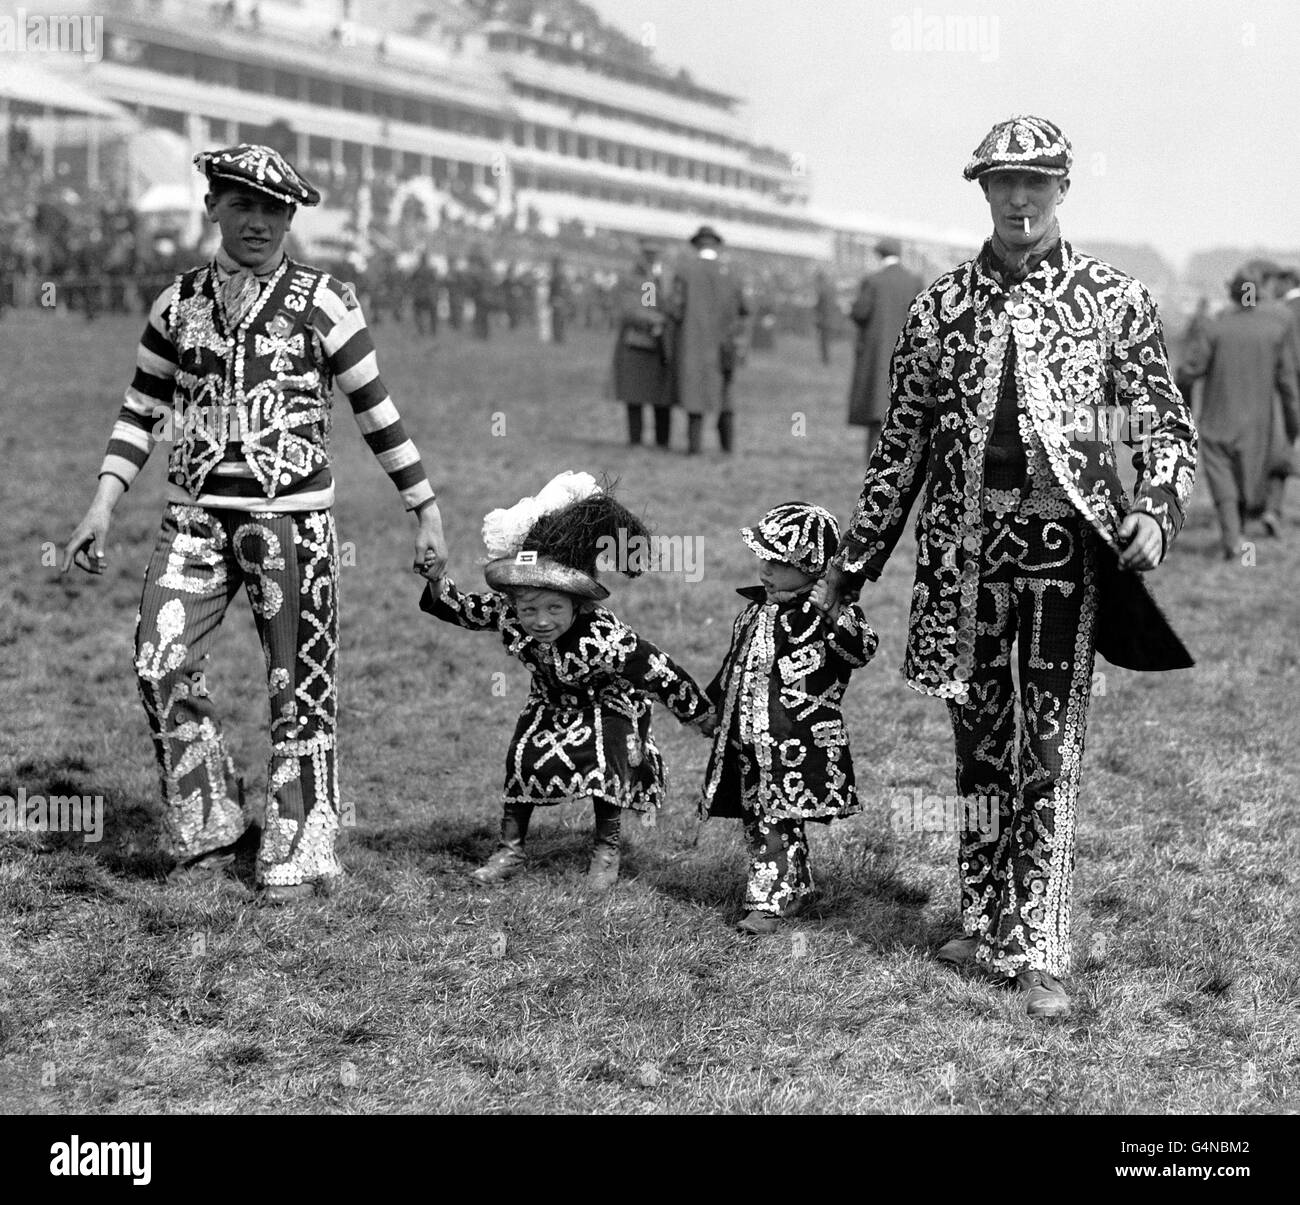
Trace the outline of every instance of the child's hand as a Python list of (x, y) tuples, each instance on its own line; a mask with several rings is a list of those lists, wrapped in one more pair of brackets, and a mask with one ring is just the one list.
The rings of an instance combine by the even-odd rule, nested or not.
[(720, 724), (719, 716), (716, 710), (711, 709), (709, 712), (693, 721), (695, 725), (706, 738), (711, 738), (716, 732)]
[(414, 571), (424, 577), (434, 588), (435, 594), (439, 592), (444, 573), (444, 563), (431, 548), (426, 553), (423, 562), (416, 562), (413, 567)]

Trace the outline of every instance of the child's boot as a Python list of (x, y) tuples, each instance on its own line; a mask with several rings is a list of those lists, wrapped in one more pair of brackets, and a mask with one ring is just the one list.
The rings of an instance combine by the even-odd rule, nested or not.
[(485, 864), (473, 872), (471, 877), (481, 884), (491, 885), (501, 883), (512, 877), (525, 867), (527, 859), (524, 846), (532, 810), (532, 805), (507, 802), (503, 815), (500, 841), (498, 847)]
[(596, 820), (595, 839), (587, 877), (587, 890), (595, 894), (606, 894), (616, 883), (619, 871), (620, 853), (621, 809), (615, 806), (595, 803)]
[(488, 885), (493, 885), (506, 881), (525, 867), (527, 859), (521, 843), (510, 845), (501, 845), (481, 867), (472, 872), (472, 876), (477, 882)]

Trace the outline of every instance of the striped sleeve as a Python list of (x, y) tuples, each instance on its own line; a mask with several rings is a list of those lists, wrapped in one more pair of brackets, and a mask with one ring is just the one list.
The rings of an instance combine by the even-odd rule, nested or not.
[(157, 438), (155, 430), (163, 420), (169, 422), (173, 405), (174, 379), (178, 370), (178, 356), (169, 332), (167, 321), (174, 293), (174, 285), (164, 290), (154, 302), (138, 347), (135, 372), (112, 432), (99, 474), (117, 476), (128, 489), (147, 460)]
[(435, 497), (416, 447), (407, 434), (399, 412), (387, 392), (378, 371), (375, 348), (360, 307), (349, 291), (344, 295), (332, 279), (324, 276), (315, 296), (316, 306), (313, 323), (332, 374), (347, 396), (364, 439), (400, 493), (407, 508), (412, 510)]

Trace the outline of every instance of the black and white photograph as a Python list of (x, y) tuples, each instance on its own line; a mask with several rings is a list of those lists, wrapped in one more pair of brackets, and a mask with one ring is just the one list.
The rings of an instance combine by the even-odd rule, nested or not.
[(1080, 1188), (1144, 1178), (1257, 1180), (1283, 1155), (1277, 1120), (1300, 1102), (1300, 380), (1300, 6), (1283, 0), (32, 0), (0, 6), (0, 922), (0, 1113), (32, 1128), (17, 1169), (34, 1188), (190, 1185), (214, 1143), (275, 1192), (327, 1172), (297, 1146), (311, 1118), (408, 1123), (381, 1141), (459, 1161), (417, 1118), (458, 1117), (467, 1187), (510, 1158), (511, 1140), (465, 1124), (484, 1117), (870, 1118), (907, 1166), (1004, 1140), (976, 1116), (1035, 1118), (1029, 1144), (1071, 1144)]

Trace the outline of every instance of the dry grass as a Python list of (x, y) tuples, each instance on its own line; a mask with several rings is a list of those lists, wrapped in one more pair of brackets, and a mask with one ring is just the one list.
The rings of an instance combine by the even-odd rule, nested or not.
[[(157, 779), (129, 662), (133, 617), (161, 506), (161, 455), (120, 506), (105, 579), (61, 578), (42, 562), (42, 542), (64, 540), (85, 506), (138, 333), (136, 320), (77, 321), (34, 312), (5, 315), (0, 363), (7, 389), (0, 576), (1, 792), (103, 794), (109, 809), (104, 842), (88, 846), (76, 835), (0, 835), (0, 1108), (11, 1111), (938, 1112), (1278, 1112), (1296, 1108), (1296, 831), (1299, 538), (1260, 544), (1255, 568), (1221, 564), (1204, 495), (1156, 589), (1201, 661), (1192, 673), (1146, 677), (1110, 669), (1093, 709), (1084, 782), (1076, 904), (1075, 1015), (1063, 1025), (1031, 1025), (1012, 996), (938, 968), (928, 954), (955, 924), (952, 838), (892, 833), (886, 801), (896, 791), (949, 794), (952, 751), (944, 708), (909, 692), (899, 678), (911, 539), (865, 602), (883, 641), (877, 661), (856, 677), (846, 701), (866, 815), (812, 835), (821, 899), (811, 917), (765, 943), (734, 933), (743, 866), (736, 825), (693, 818), (707, 745), (660, 711), (655, 721), (675, 787), (657, 829), (635, 828), (625, 877), (611, 901), (593, 906), (580, 893), (590, 817), (573, 813), (538, 818), (532, 873), (507, 889), (485, 892), (463, 873), (491, 848), (504, 747), (527, 680), (491, 635), (460, 634), (417, 613), (408, 520), (340, 404), (336, 436), (340, 538), (355, 549), (343, 579), (342, 774), (358, 820), (341, 844), (349, 879), (337, 894), (291, 911), (256, 910), (246, 881), (165, 888), (153, 845)], [(859, 437), (842, 427), (845, 353), (826, 371), (807, 344), (788, 341), (743, 371), (738, 455), (687, 458), (623, 447), (621, 411), (598, 399), (609, 339), (580, 334), (565, 350), (512, 339), (413, 346), (409, 329), (382, 329), (384, 373), (440, 486), (457, 578), (476, 588), (479, 518), (567, 467), (609, 471), (661, 532), (704, 539), (704, 581), (651, 574), (616, 595), (617, 610), (705, 681), (716, 669), (748, 570), (736, 528), (779, 500), (815, 499), (846, 517), (860, 480)], [(266, 710), (261, 657), (243, 598), (231, 609), (209, 679), (242, 768), (263, 782)], [(793, 413), (807, 414), (807, 436), (791, 436)]]

